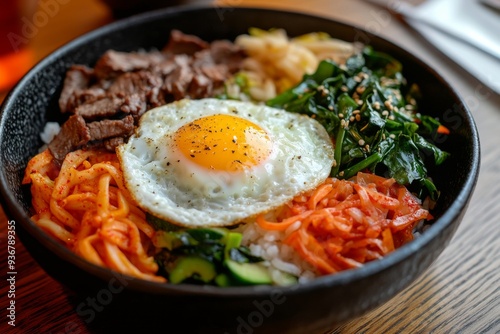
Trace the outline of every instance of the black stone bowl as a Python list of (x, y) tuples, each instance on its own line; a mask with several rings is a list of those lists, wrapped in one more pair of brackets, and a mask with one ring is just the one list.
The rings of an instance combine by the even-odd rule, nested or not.
[[(384, 303), (418, 278), (438, 256), (449, 242), (463, 217), (478, 177), (480, 154), (478, 134), (470, 112), (456, 93), (433, 69), (398, 46), (353, 26), (299, 13), (250, 8), (180, 7), (150, 12), (115, 23), (92, 32), (59, 49), (35, 66), (9, 94), (2, 106), (0, 129), (0, 173), (2, 204), (10, 218), (16, 220), (18, 235), (31, 254), (48, 273), (69, 289), (68, 302), (73, 304), (75, 311), (93, 332), (128, 332), (160, 329), (169, 333), (260, 333), (319, 333), (360, 315)], [(225, 38), (230, 39), (247, 32), (249, 27), (271, 28), (278, 27), (285, 28), (291, 36), (314, 31), (325, 31), (337, 38), (371, 44), (377, 49), (391, 54), (402, 61), (406, 78), (420, 86), (424, 99), (420, 109), (438, 118), (451, 130), (451, 135), (437, 143), (452, 156), (443, 166), (430, 171), (442, 194), (434, 213), (436, 219), (431, 227), (415, 240), (382, 259), (367, 264), (362, 268), (320, 278), (306, 284), (282, 288), (266, 286), (222, 288), (206, 286), (157, 284), (120, 275), (82, 260), (36, 227), (30, 219), (30, 190), (20, 184), (26, 164), (42, 144), (39, 135), (46, 122), (61, 119), (57, 102), (66, 70), (74, 63), (93, 66), (98, 57), (109, 49), (128, 51), (161, 47), (166, 44), (171, 29), (175, 28), (208, 40)]]

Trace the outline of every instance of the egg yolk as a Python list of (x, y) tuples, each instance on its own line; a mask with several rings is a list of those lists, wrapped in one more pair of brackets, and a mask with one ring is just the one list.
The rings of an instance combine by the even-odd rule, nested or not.
[(236, 116), (221, 114), (217, 114), (197, 119), (179, 128), (174, 135), (174, 142), (181, 153), (192, 162), (200, 166), (213, 170), (233, 172), (260, 165), (271, 153), (272, 143), (266, 131), (256, 124), (248, 120)]

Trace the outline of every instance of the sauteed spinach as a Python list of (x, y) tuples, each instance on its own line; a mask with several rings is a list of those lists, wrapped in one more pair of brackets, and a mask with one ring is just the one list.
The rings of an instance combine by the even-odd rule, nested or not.
[(421, 199), (428, 195), (435, 201), (439, 193), (427, 172), (426, 164), (431, 163), (440, 165), (449, 155), (433, 144), (432, 139), (439, 132), (447, 133), (447, 129), (435, 118), (419, 113), (417, 103), (419, 92), (417, 85), (408, 85), (402, 73), (402, 65), (398, 60), (384, 53), (375, 51), (370, 47), (365, 47), (363, 51), (350, 57), (345, 64), (339, 65), (332, 61), (325, 60), (320, 63), (314, 74), (305, 74), (301, 83), (266, 102), (269, 106), (281, 108), (313, 117), (323, 125), (335, 142), (335, 161), (331, 175), (340, 178), (347, 179), (364, 170), (369, 170), (379, 175), (395, 178), (399, 184), (410, 185)]

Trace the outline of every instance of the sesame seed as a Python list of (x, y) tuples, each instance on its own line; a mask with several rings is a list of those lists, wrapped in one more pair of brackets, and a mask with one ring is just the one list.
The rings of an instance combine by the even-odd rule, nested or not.
[(380, 110), (380, 103), (377, 101), (373, 103), (373, 107), (378, 110), (379, 108)]
[(391, 134), (388, 136), (392, 139), (395, 139), (396, 135), (395, 137), (395, 134)]
[(337, 162), (334, 158), (332, 166), (335, 167), (337, 166)]
[(370, 152), (370, 147), (367, 143), (365, 146), (366, 151)]
[(365, 141), (362, 139), (361, 138), (358, 142), (359, 145), (361, 146), (365, 145)]
[(359, 100), (355, 100), (355, 101), (359, 106), (363, 105), (363, 101), (358, 99)]
[(334, 107), (331, 105), (329, 105), (328, 108), (331, 112), (332, 111), (334, 110)]
[(392, 110), (393, 108), (392, 103), (388, 100), (387, 99), (384, 103), (384, 105), (385, 105), (387, 109)]
[(353, 111), (354, 116), (355, 115), (360, 113), (360, 111), (361, 110), (357, 109)]
[(390, 114), (389, 113), (387, 110), (383, 110), (385, 111), (382, 111), (382, 115), (386, 117)]
[(339, 174), (339, 176), (342, 176), (340, 177), (344, 176), (344, 171), (340, 171)]
[(361, 118), (360, 114), (356, 114), (355, 117), (356, 121), (358, 121), (358, 123), (361, 119)]
[(388, 118), (391, 120), (394, 120), (395, 119), (394, 115), (390, 115)]
[(344, 85), (342, 87), (341, 85), (341, 89), (343, 92), (347, 92), (348, 91), (348, 87)]
[(342, 113), (340, 113), (338, 114), (339, 118), (344, 118), (344, 114)]
[(362, 78), (358, 76), (356, 76), (355, 78), (354, 76), (354, 81), (358, 83), (362, 81)]
[(350, 116), (349, 120), (350, 122), (354, 122), (355, 118), (354, 116)]
[(357, 93), (360, 94), (361, 94), (365, 91), (366, 87), (362, 86), (358, 86), (356, 90)]

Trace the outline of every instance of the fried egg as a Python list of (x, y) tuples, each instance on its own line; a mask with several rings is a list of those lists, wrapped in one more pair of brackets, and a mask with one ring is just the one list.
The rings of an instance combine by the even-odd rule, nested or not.
[(117, 150), (126, 185), (132, 196), (141, 208), (155, 216), (175, 224), (187, 227), (218, 226), (227, 226), (246, 221), (258, 214), (277, 208), (301, 193), (314, 188), (329, 176), (334, 159), (334, 150), (331, 140), (326, 131), (319, 123), (310, 117), (247, 102), (212, 99), (192, 100), (186, 99), (150, 110), (141, 117), (138, 128), (125, 144), (120, 145)]

